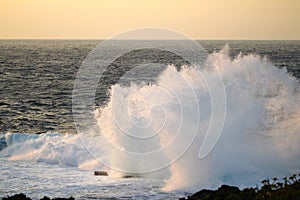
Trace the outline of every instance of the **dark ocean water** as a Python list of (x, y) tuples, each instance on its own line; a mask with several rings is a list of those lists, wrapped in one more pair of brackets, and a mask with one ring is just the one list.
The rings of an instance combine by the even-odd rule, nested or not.
[[(72, 115), (72, 93), (74, 81), (78, 70), (82, 62), (88, 54), (100, 41), (58, 40), (0, 40), (0, 86), (1, 90), (0, 97), (0, 133), (14, 132), (29, 133), (43, 133), (47, 132), (76, 133)], [(265, 56), (278, 67), (286, 67), (290, 73), (299, 78), (300, 76), (300, 41), (198, 41), (209, 54), (215, 51), (221, 50), (227, 43), (230, 48), (230, 56), (233, 58), (241, 52), (244, 54), (258, 54), (261, 56)], [(107, 84), (103, 84), (98, 95), (100, 99), (107, 99), (107, 87), (114, 82), (115, 73), (107, 74)], [(158, 59), (165, 59), (165, 64), (173, 63), (176, 58), (172, 57), (162, 58), (158, 57)], [(125, 47), (120, 44), (119, 46), (113, 46), (108, 51), (114, 52), (116, 49)], [(132, 59), (145, 59), (142, 57), (138, 57), (132, 54)], [(131, 62), (120, 61), (125, 63), (121, 66), (131, 65)], [(157, 58), (157, 53), (149, 56)]]

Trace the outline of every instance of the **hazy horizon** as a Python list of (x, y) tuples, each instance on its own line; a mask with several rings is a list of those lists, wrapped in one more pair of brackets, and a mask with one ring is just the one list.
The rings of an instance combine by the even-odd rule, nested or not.
[[(74, 41), (78, 40), (78, 41), (82, 40), (93, 41), (103, 41), (109, 39), (109, 38), (69, 38), (0, 38), (0, 40), (74, 40)], [(225, 39), (227, 38), (221, 39), (209, 39), (203, 38), (205, 39), (199, 38), (201, 39), (193, 38), (193, 40), (198, 41), (300, 41), (300, 37), (299, 39), (288, 39), (259, 39), (261, 38), (247, 39), (240, 38), (234, 39)], [(121, 40), (183, 40), (181, 39), (118, 39)], [(113, 40), (115, 39), (110, 39)]]
[(184, 2), (176, 0), (149, 1), (149, 0), (142, 1), (134, 0), (121, 1), (113, 0), (109, 1), (105, 0), (80, 0), (76, 1), (66, 0), (43, 0), (45, 1), (31, 0), (24, 1), (18, 0), (2, 0), (0, 3), (0, 22), (1, 28), (0, 35), (0, 39), (86, 39), (90, 40), (99, 39), (108, 39), (122, 32), (145, 27), (154, 27), (174, 30), (197, 40), (300, 40), (299, 12), (300, 2), (296, 0), (289, 0), (285, 1), (277, 0), (267, 0), (263, 1), (255, 0), (247, 0), (243, 1), (233, 0), (224, 1), (212, 0), (202, 0), (200, 1), (192, 0)]

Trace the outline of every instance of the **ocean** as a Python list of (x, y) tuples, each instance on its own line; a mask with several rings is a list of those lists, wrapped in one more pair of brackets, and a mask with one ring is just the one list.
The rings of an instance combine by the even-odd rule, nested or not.
[[(207, 53), (203, 63), (195, 66), (178, 56), (171, 53), (156, 50), (134, 51), (116, 59), (102, 75), (95, 89), (93, 110), (89, 114), (95, 122), (91, 122), (90, 118), (80, 118), (80, 126), (73, 116), (74, 112), (75, 82), (78, 73), (91, 51), (102, 41), (90, 40), (0, 40), (0, 97), (0, 197), (22, 192), (37, 200), (45, 195), (52, 197), (64, 197), (73, 196), (77, 199), (177, 199), (203, 188), (215, 188), (222, 184), (232, 184), (241, 187), (254, 186), (266, 177), (281, 177), (300, 172), (300, 89), (299, 85), (300, 71), (300, 41), (208, 41), (197, 41)], [(224, 114), (225, 118), (220, 134), (212, 149), (203, 157), (199, 156), (199, 150), (210, 126), (210, 121), (213, 117), (221, 119)], [(210, 91), (220, 87), (218, 73), (222, 78), (226, 110), (214, 110), (212, 98), (224, 98)], [(129, 41), (118, 41), (104, 50), (109, 55), (128, 48)], [(122, 155), (119, 151), (149, 154), (148, 160), (135, 156)], [(177, 45), (175, 50), (186, 54), (193, 53), (189, 46)], [(110, 176), (93, 176), (94, 170), (107, 170)], [(113, 151), (107, 146), (108, 142), (119, 150)], [(160, 151), (151, 157), (150, 153)], [(164, 149), (170, 143), (172, 147)], [(83, 128), (85, 133), (79, 133)], [(119, 169), (125, 169), (122, 173)]]

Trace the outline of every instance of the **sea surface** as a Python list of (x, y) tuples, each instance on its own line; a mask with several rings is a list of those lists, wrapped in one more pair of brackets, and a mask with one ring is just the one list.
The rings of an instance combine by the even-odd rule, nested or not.
[[(1, 94), (0, 110), (1, 108), (0, 129), (1, 133), (13, 132), (32, 133), (61, 132), (59, 133), (77, 133), (73, 124), (72, 111), (72, 94), (74, 81), (78, 70), (82, 62), (88, 54), (101, 41), (59, 40), (2, 40), (0, 44)], [(298, 78), (300, 77), (300, 41), (198, 41), (208, 53), (221, 50), (227, 43), (230, 48), (230, 57), (233, 58), (241, 52), (244, 54), (249, 54), (253, 53), (262, 56), (267, 56), (270, 61), (279, 68), (286, 67), (288, 71)], [(110, 51), (113, 53), (115, 48), (124, 48), (122, 44), (118, 47), (112, 47)]]
[[(221, 70), (227, 96), (228, 114), (229, 118), (225, 121), (224, 132), (213, 155), (201, 164), (192, 164), (193, 160), (183, 158), (184, 165), (178, 164), (179, 171), (169, 168), (166, 176), (139, 176), (131, 178), (93, 176), (93, 171), (104, 167), (90, 155), (89, 150), (78, 135), (74, 122), (72, 108), (72, 98), (74, 82), (78, 71), (86, 57), (101, 41), (83, 40), (0, 40), (0, 197), (22, 192), (36, 200), (46, 195), (52, 197), (66, 197), (73, 196), (77, 199), (177, 199), (204, 187), (213, 188), (222, 183), (235, 184), (243, 187), (254, 186), (265, 176), (286, 175), (300, 171), (300, 163), (294, 158), (299, 158), (300, 142), (299, 124), (300, 120), (299, 100), (300, 56), (300, 41), (197, 41), (206, 51), (211, 62)], [(95, 98), (96, 110), (102, 113), (97, 119), (100, 127), (106, 133), (114, 132), (114, 127), (107, 127), (102, 124), (113, 124), (108, 118), (109, 114), (118, 112), (116, 117), (122, 116), (123, 111), (116, 111), (109, 107), (117, 101), (121, 106), (124, 97), (130, 93), (135, 95), (138, 90), (136, 101), (144, 101), (150, 106), (162, 101), (166, 108), (164, 114), (155, 116), (154, 122), (149, 119), (150, 114), (145, 114), (139, 110), (148, 110), (147, 106), (136, 103), (130, 115), (135, 119), (139, 127), (145, 127), (149, 121), (154, 124), (161, 122), (160, 117), (168, 115), (172, 121), (177, 114), (183, 112), (175, 110), (177, 103), (169, 96), (164, 96), (164, 90), (155, 87), (155, 83), (167, 85), (174, 94), (189, 101), (190, 97), (184, 97), (186, 89), (177, 77), (181, 76), (190, 81), (197, 97), (203, 105), (210, 94), (201, 85), (192, 69), (183, 67), (188, 64), (175, 55), (162, 52), (137, 51), (127, 55), (125, 59), (118, 59), (100, 81)], [(119, 83), (120, 77), (138, 63), (146, 63), (154, 60), (165, 66), (138, 71), (139, 74), (128, 75), (123, 84)], [(109, 55), (127, 46), (121, 42), (107, 49)], [(191, 101), (182, 115), (187, 119), (195, 106)], [(202, 109), (204, 118), (209, 119), (211, 111), (204, 106)], [(248, 150), (248, 141), (263, 153), (258, 156), (256, 150)], [(228, 152), (227, 164), (223, 164), (221, 154), (217, 152)], [(132, 151), (140, 151), (139, 146), (129, 147)], [(179, 50), (189, 52), (188, 46)], [(174, 177), (177, 173), (186, 180)], [(203, 170), (203, 174), (190, 172)], [(187, 179), (200, 179), (204, 181), (191, 181)], [(206, 121), (200, 128), (207, 128)], [(194, 121), (186, 121), (187, 127)], [(216, 173), (208, 172), (207, 169), (213, 169)], [(226, 138), (235, 138), (233, 143)], [(168, 127), (169, 134), (174, 129)], [(168, 125), (177, 124), (176, 120)], [(195, 167), (185, 166), (189, 163)], [(180, 174), (186, 169), (188, 173)], [(188, 128), (181, 132), (189, 132)], [(133, 80), (137, 75), (139, 80)], [(241, 164), (247, 162), (247, 167)], [(193, 155), (192, 149), (188, 154)], [(103, 150), (99, 145), (99, 152)], [(168, 151), (165, 156), (171, 155)], [(241, 150), (234, 149), (246, 147)], [(124, 69), (120, 75), (120, 69)], [(134, 133), (139, 131), (135, 128)]]

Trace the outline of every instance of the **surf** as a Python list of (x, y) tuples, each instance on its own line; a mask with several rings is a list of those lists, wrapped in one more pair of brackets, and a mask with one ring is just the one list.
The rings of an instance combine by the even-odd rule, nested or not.
[[(5, 134), (6, 147), (0, 152), (0, 156), (12, 160), (31, 160), (53, 164), (72, 166), (87, 170), (108, 170), (109, 174), (118, 177), (135, 175), (136, 171), (140, 177), (160, 179), (165, 181), (164, 191), (178, 190), (193, 191), (200, 188), (215, 188), (222, 184), (228, 184), (244, 187), (253, 186), (266, 177), (282, 177), (289, 174), (299, 173), (300, 169), (300, 108), (299, 101), (300, 97), (299, 80), (287, 72), (286, 68), (279, 68), (266, 58), (253, 54), (246, 55), (240, 54), (232, 59), (229, 55), (229, 49), (227, 45), (221, 51), (210, 54), (203, 66), (182, 66), (180, 70), (170, 64), (157, 78), (155, 83), (149, 84), (138, 84), (132, 83), (128, 85), (115, 84), (111, 87), (109, 100), (104, 106), (96, 109), (93, 114), (100, 132), (93, 131), (93, 127), (88, 130), (83, 142), (97, 155), (91, 155), (82, 142), (80, 136), (72, 134), (47, 133), (39, 135), (21, 134)], [(217, 142), (207, 156), (203, 158), (199, 157), (199, 151), (209, 127), (209, 123), (212, 117), (212, 102), (207, 83), (202, 76), (203, 74), (210, 83), (214, 83), (219, 73), (222, 77), (226, 95), (226, 116), (223, 128)], [(125, 152), (151, 154), (148, 160), (139, 159)], [(124, 153), (109, 152), (108, 143), (119, 151)], [(106, 163), (112, 163), (122, 169), (127, 169), (123, 171), (109, 167)], [(218, 113), (214, 113), (214, 117), (218, 117)]]

